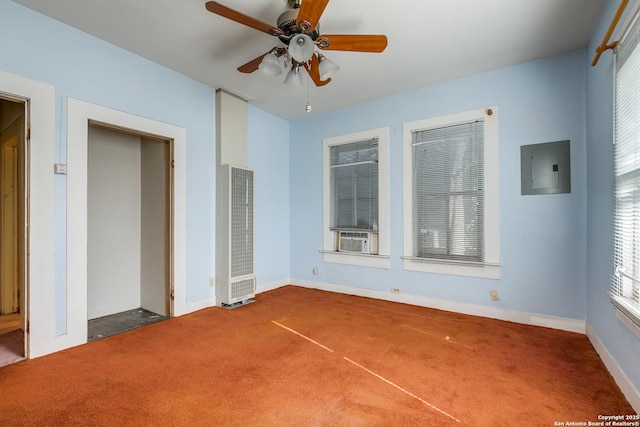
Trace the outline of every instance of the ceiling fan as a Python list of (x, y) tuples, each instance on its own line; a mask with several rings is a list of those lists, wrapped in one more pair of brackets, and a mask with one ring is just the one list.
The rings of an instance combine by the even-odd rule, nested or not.
[(268, 52), (239, 67), (238, 72), (251, 73), (259, 69), (266, 75), (274, 76), (282, 73), (280, 66), (280, 58), (284, 56), (284, 65), (291, 68), (284, 82), (292, 85), (303, 86), (299, 67), (304, 67), (317, 87), (326, 85), (339, 67), (315, 49), (378, 53), (383, 52), (387, 45), (386, 35), (371, 35), (321, 34), (319, 28), (319, 19), (330, 0), (287, 0), (291, 8), (279, 16), (275, 27), (227, 7), (215, 1), (206, 2), (206, 9), (213, 13), (276, 37), (282, 42)]

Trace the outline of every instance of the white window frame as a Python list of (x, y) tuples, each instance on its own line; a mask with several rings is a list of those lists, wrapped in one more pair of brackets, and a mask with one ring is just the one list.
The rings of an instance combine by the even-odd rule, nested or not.
[[(323, 245), (322, 250), (324, 262), (388, 269), (390, 268), (389, 250), (390, 246), (389, 193), (389, 127), (384, 127), (323, 139)], [(378, 139), (378, 255), (346, 253), (336, 251), (336, 231), (330, 229), (331, 209), (331, 183), (330, 150), (333, 146), (357, 142), (374, 138)]]
[[(640, 340), (640, 312), (637, 301), (634, 296), (629, 296), (630, 288), (639, 286), (640, 279), (638, 279), (634, 266), (620, 266), (617, 261), (627, 261), (627, 256), (622, 260), (617, 256), (622, 250), (633, 252), (639, 248), (637, 234), (630, 240), (634, 241), (629, 245), (621, 245), (624, 241), (628, 242), (622, 235), (624, 230), (618, 230), (617, 207), (614, 211), (614, 273), (611, 278), (610, 291), (610, 301), (616, 311), (616, 318), (631, 331)], [(621, 32), (621, 36), (616, 38), (620, 41), (616, 49), (614, 59), (614, 111), (614, 144), (618, 143), (618, 110), (619, 106), (618, 95), (619, 55), (626, 55), (629, 49), (637, 55), (638, 44), (636, 38), (639, 32), (638, 25), (638, 6), (636, 5), (630, 14)], [(614, 191), (614, 198), (617, 204), (619, 171), (617, 170), (618, 152), (617, 147), (614, 152), (614, 173), (616, 184)], [(626, 238), (630, 238), (633, 233), (627, 233)], [(626, 174), (634, 173), (627, 170)], [(629, 66), (634, 68), (634, 63)]]
[[(403, 261), (405, 270), (442, 274), (494, 279), (500, 279), (499, 215), (498, 144), (498, 106), (479, 109), (409, 122), (403, 123), (403, 208), (404, 228)], [(416, 259), (413, 255), (413, 182), (412, 172), (413, 168), (412, 131), (443, 127), (474, 121), (484, 120), (484, 263), (470, 263), (446, 260)]]

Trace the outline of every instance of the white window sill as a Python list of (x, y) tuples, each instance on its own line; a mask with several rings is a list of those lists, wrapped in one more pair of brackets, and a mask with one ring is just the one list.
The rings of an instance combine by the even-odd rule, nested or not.
[(408, 258), (404, 258), (404, 270), (421, 272), (461, 276), (492, 279), (500, 279), (500, 264), (476, 264), (452, 263), (432, 261), (425, 261)]
[(390, 257), (386, 255), (380, 255), (358, 254), (333, 251), (321, 251), (323, 254), (323, 258), (324, 262), (341, 264), (377, 268), (386, 269), (390, 269)]
[(613, 301), (610, 301), (614, 307), (616, 312), (616, 318), (631, 332), (636, 336), (636, 338), (640, 339), (640, 327), (637, 323), (637, 321), (631, 319), (629, 315), (624, 310), (619, 307), (617, 302)]

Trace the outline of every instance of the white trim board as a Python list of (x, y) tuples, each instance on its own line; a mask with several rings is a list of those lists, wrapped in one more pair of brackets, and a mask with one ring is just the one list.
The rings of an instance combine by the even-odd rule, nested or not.
[(625, 396), (631, 405), (637, 413), (640, 413), (640, 393), (637, 389), (621, 369), (613, 357), (606, 348), (590, 325), (587, 325), (586, 330), (586, 334), (596, 351)]
[(292, 284), (291, 279), (286, 278), (288, 279), (283, 279), (281, 280), (263, 284), (258, 284), (256, 287), (256, 294), (262, 293), (268, 291), (269, 291), (283, 287)]
[[(196, 301), (187, 303), (186, 311), (185, 314), (209, 308), (217, 308), (216, 297), (212, 297)], [(256, 294), (258, 294), (280, 288), (291, 284), (291, 279), (283, 279), (276, 281), (272, 282), (263, 284), (257, 284), (256, 289)]]
[(586, 322), (580, 320), (509, 310), (488, 307), (480, 305), (435, 299), (421, 296), (402, 294), (395, 294), (388, 291), (384, 291), (320, 282), (298, 279), (291, 279), (291, 284), (302, 287), (372, 298), (449, 311), (457, 313), (508, 321), (516, 323), (538, 326), (584, 334), (586, 329)]
[(55, 351), (55, 288), (54, 279), (55, 275), (54, 258), (54, 176), (53, 172), (55, 137), (56, 128), (55, 121), (55, 90), (53, 86), (0, 71), (0, 92), (27, 100), (29, 104), (30, 138), (28, 142), (29, 181), (28, 196), (29, 209), (27, 221), (29, 225), (28, 283), (26, 283), (27, 313), (30, 331), (27, 335), (27, 357), (32, 358), (44, 355)]
[(88, 125), (90, 120), (135, 132), (173, 140), (174, 179), (173, 210), (173, 263), (172, 267), (174, 296), (173, 309), (174, 317), (193, 311), (194, 307), (206, 306), (209, 301), (199, 304), (188, 304), (186, 300), (186, 129), (76, 99), (67, 98), (67, 277), (67, 334), (57, 337), (57, 343), (60, 349), (82, 344), (87, 342), (87, 149)]
[[(187, 303), (187, 309), (186, 313), (189, 313), (197, 311), (208, 308), (217, 307), (216, 298), (212, 297), (201, 300)], [(260, 284), (256, 284), (256, 294), (258, 294), (269, 291), (277, 289), (291, 284), (291, 280), (289, 278), (268, 283)]]
[(194, 312), (208, 308), (215, 307), (216, 305), (216, 301), (215, 297), (206, 298), (201, 300), (191, 302), (187, 302), (184, 314), (186, 314)]

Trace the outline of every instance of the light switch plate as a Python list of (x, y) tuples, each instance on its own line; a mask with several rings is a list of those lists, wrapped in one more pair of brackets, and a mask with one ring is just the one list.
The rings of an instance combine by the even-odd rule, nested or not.
[(57, 174), (63, 174), (63, 175), (67, 173), (67, 165), (65, 164), (60, 164), (56, 163), (55, 165), (54, 163), (54, 173)]

